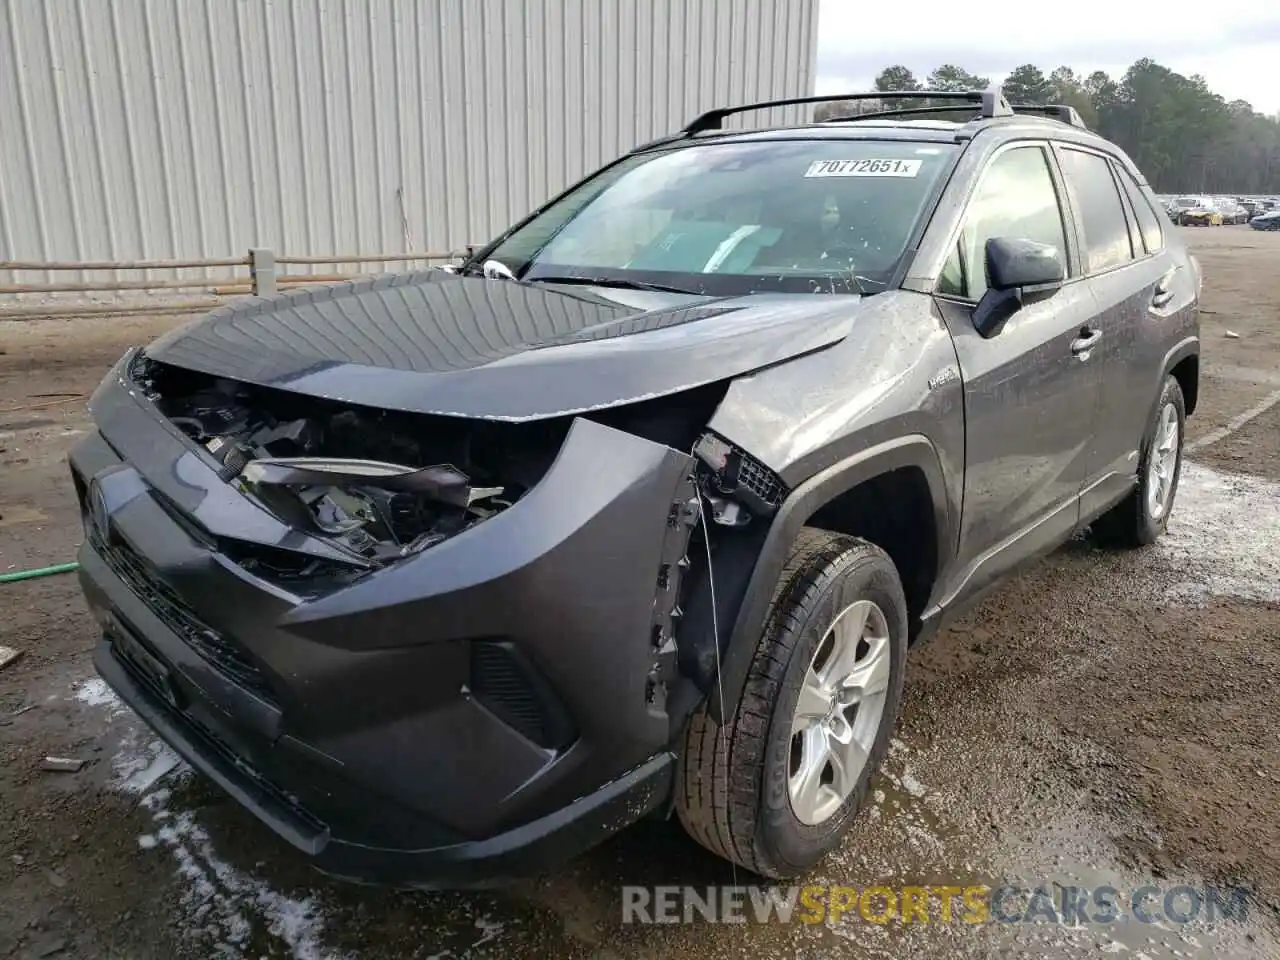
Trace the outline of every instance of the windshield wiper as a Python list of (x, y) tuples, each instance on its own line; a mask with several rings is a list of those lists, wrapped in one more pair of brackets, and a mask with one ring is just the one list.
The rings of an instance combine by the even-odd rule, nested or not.
[(532, 283), (551, 283), (569, 285), (583, 285), (673, 293), (691, 295), (696, 295), (694, 291), (678, 287), (622, 278), (596, 278), (576, 276), (539, 276), (526, 280)]

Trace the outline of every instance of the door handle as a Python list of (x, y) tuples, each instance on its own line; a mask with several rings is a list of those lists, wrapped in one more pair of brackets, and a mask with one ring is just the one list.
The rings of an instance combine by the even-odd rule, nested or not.
[(1168, 305), (1174, 298), (1174, 293), (1170, 288), (1172, 274), (1170, 273), (1162, 277), (1156, 284), (1151, 300), (1152, 307), (1156, 309), (1161, 309)]
[(1088, 359), (1089, 353), (1103, 335), (1101, 330), (1085, 328), (1080, 331), (1080, 335), (1071, 343), (1071, 353), (1083, 360)]

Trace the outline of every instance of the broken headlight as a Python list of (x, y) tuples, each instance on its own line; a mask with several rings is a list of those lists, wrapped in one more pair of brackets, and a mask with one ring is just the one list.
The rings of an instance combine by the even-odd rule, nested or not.
[(771, 516), (781, 503), (786, 491), (780, 479), (769, 468), (749, 454), (713, 433), (702, 434), (693, 449), (693, 454), (710, 470), (706, 480), (706, 492), (713, 509), (713, 517), (717, 523), (729, 526), (739, 526), (748, 522), (751, 516)]

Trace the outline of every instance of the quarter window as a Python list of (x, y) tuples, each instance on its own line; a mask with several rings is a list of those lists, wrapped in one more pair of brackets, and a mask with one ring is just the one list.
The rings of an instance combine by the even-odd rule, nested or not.
[[(1144, 250), (1144, 244), (1139, 223), (1136, 218), (1136, 213), (1130, 200), (1127, 196), (1121, 196), (1129, 232), (1130, 246), (1134, 257), (1142, 257)], [(1113, 169), (1113, 176), (1119, 176)]]
[(1084, 258), (1088, 273), (1096, 273), (1127, 262), (1134, 256), (1128, 224), (1109, 162), (1103, 156), (1072, 149), (1062, 149), (1062, 172), (1075, 201), (1075, 210), (1084, 234), (1085, 245)]
[(1136, 216), (1141, 233), (1143, 244), (1147, 253), (1154, 253), (1163, 248), (1163, 233), (1160, 226), (1159, 218), (1146, 196), (1128, 171), (1117, 167), (1119, 180), (1127, 193)]
[(1027, 239), (1054, 246), (1066, 260), (1065, 232), (1060, 203), (1044, 149), (1036, 145), (1007, 150), (992, 161), (985, 172), (965, 215), (957, 245), (939, 277), (938, 291), (942, 294), (977, 300), (986, 292), (988, 284), (985, 267), (986, 241), (998, 237)]

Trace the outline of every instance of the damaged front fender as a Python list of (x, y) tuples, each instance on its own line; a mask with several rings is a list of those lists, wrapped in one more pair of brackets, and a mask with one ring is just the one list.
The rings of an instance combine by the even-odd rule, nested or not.
[[(98, 431), (73, 451), (72, 468), (85, 517), (101, 530), (81, 551), (85, 590), (96, 610), (119, 616), (170, 669), (195, 717), (322, 823), (348, 815), (352, 793), (391, 798), (402, 822), (424, 832), (420, 841), (362, 816), (349, 842), (380, 845), (488, 837), (552, 814), (668, 751), (672, 722), (667, 700), (678, 670), (674, 627), (691, 531), (700, 518), (693, 457), (665, 444), (583, 418), (573, 419), (549, 466), (516, 503), (426, 550), (317, 590), (284, 590), (236, 558), (245, 543), (325, 546), (314, 537), (278, 533), (284, 525), (234, 486), (217, 479), (215, 464), (121, 377), (112, 377), (95, 398)], [(171, 621), (160, 621), (146, 604), (158, 596)], [(281, 745), (288, 743), (311, 759), (299, 767)], [(93, 491), (105, 484), (104, 510), (94, 508)], [(183, 628), (202, 631), (195, 649)], [(127, 581), (113, 571), (133, 562)]]
[[(578, 733), (564, 756), (547, 755), (545, 768), (528, 770), (503, 805), (523, 807), (536, 794), (538, 809), (552, 810), (596, 785), (575, 777), (576, 769), (621, 773), (666, 747), (670, 737), (665, 697), (677, 669), (671, 617), (676, 612), (683, 558), (692, 528), (699, 520), (693, 458), (673, 449), (585, 419), (575, 420), (551, 469), (515, 506), (417, 556), (384, 568), (343, 589), (299, 605), (278, 622), (282, 631), (332, 647), (362, 652), (480, 640), (510, 642), (532, 662), (562, 702)], [(326, 727), (342, 725), (337, 719), (308, 717), (311, 741), (324, 745)], [(421, 738), (428, 751), (455, 738), (432, 734)], [(333, 676), (320, 682), (341, 685), (352, 678)], [(456, 693), (464, 703), (473, 693), (464, 687)], [(477, 802), (488, 785), (476, 782)]]

